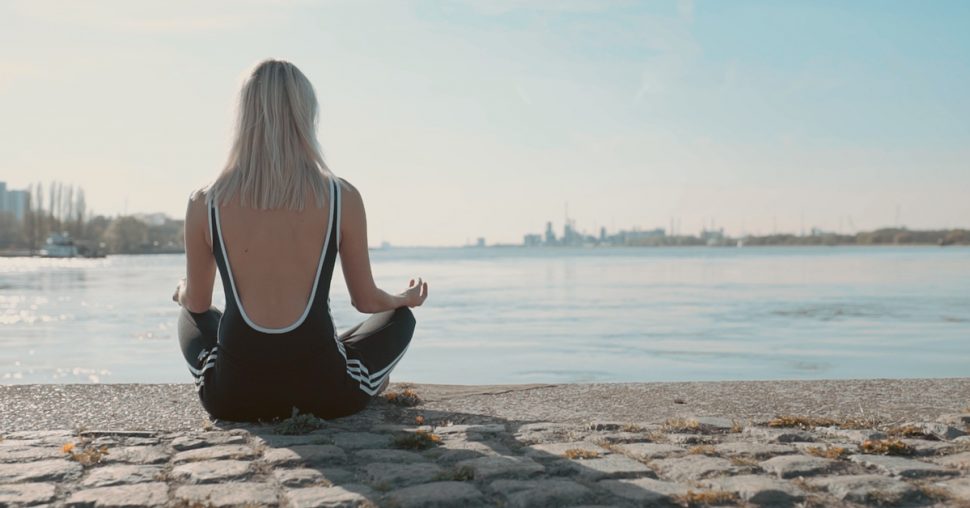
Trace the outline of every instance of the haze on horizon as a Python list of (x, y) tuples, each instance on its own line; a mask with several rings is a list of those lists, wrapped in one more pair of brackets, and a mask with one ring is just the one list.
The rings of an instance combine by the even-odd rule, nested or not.
[(0, 1), (0, 179), (14, 189), (55, 180), (83, 186), (92, 211), (104, 214), (158, 212), (181, 217), (190, 191), (211, 181), (224, 163), (232, 125), (232, 109), (244, 71), (264, 57), (294, 61), (314, 83), (322, 107), (319, 135), (329, 166), (360, 189), (367, 205), (371, 244), (459, 245), (483, 235), (489, 243), (519, 243), (526, 232), (541, 233), (549, 219), (561, 233), (565, 202), (580, 231), (667, 227), (676, 219), (681, 233), (692, 234), (713, 223), (731, 234), (764, 234), (813, 227), (848, 233), (900, 223), (914, 229), (970, 226), (970, 2), (821, 2), (711, 1), (632, 2), (495, 0), (486, 2), (342, 2), (261, 1), (188, 3)]

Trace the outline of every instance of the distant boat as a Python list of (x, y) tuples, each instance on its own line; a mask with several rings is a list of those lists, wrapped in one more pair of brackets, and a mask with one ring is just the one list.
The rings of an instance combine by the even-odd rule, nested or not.
[(40, 249), (39, 254), (41, 257), (56, 258), (71, 258), (79, 256), (78, 248), (73, 241), (68, 236), (57, 233), (51, 233), (48, 237), (43, 248)]

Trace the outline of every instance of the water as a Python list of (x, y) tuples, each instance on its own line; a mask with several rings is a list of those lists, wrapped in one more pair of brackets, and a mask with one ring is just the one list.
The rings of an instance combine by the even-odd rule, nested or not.
[[(420, 275), (430, 282), (431, 295), (425, 306), (416, 310), (417, 331), (409, 351), (392, 376), (398, 380), (440, 383), (496, 383), (920, 377), (970, 376), (970, 248), (779, 248), (545, 249), (503, 248), (395, 249), (371, 251), (377, 284), (394, 293), (402, 289), (410, 277)], [(191, 382), (176, 343), (174, 323), (178, 308), (169, 299), (185, 265), (183, 255), (115, 256), (97, 260), (0, 259), (0, 383), (147, 382)], [(336, 325), (342, 331), (365, 317), (353, 309), (338, 266), (331, 299)], [(218, 279), (214, 303), (221, 307), (225, 302)]]

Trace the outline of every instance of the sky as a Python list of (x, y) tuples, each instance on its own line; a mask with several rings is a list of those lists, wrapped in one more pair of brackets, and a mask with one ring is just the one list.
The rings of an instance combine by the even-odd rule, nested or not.
[(319, 137), (329, 167), (360, 189), (367, 210), (370, 244), (459, 246), (483, 236), (488, 243), (521, 243), (523, 234), (543, 232), (547, 220), (561, 233), (566, 212), (583, 231), (666, 228), (688, 235), (713, 226), (733, 235), (802, 231), (813, 227), (846, 233), (899, 224), (915, 229), (970, 226), (970, 1), (649, 1), (405, 1), (61, 2), (0, 0), (0, 179), (15, 189), (56, 180), (84, 187), (89, 208), (101, 214), (160, 212), (182, 217), (189, 192), (211, 181), (226, 162), (238, 89), (247, 70), (265, 57), (294, 62), (314, 84), (321, 106)]

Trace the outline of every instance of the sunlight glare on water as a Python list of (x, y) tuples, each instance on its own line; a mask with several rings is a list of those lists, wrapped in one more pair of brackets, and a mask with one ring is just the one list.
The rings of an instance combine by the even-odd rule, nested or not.
[[(720, 248), (600, 249), (538, 248), (399, 248), (371, 251), (377, 284), (393, 293), (402, 290), (410, 277), (422, 276), (431, 284), (431, 295), (425, 306), (415, 310), (418, 326), (410, 349), (394, 373), (395, 380), (442, 383), (494, 383), (914, 377), (970, 376), (970, 249), (919, 247), (774, 248)], [(175, 327), (177, 306), (169, 299), (185, 267), (181, 254), (60, 260), (0, 257), (0, 383), (191, 382), (179, 351)], [(338, 330), (345, 330), (365, 317), (352, 308), (338, 265), (334, 277), (332, 307)], [(225, 306), (221, 284), (217, 281), (214, 305)]]

